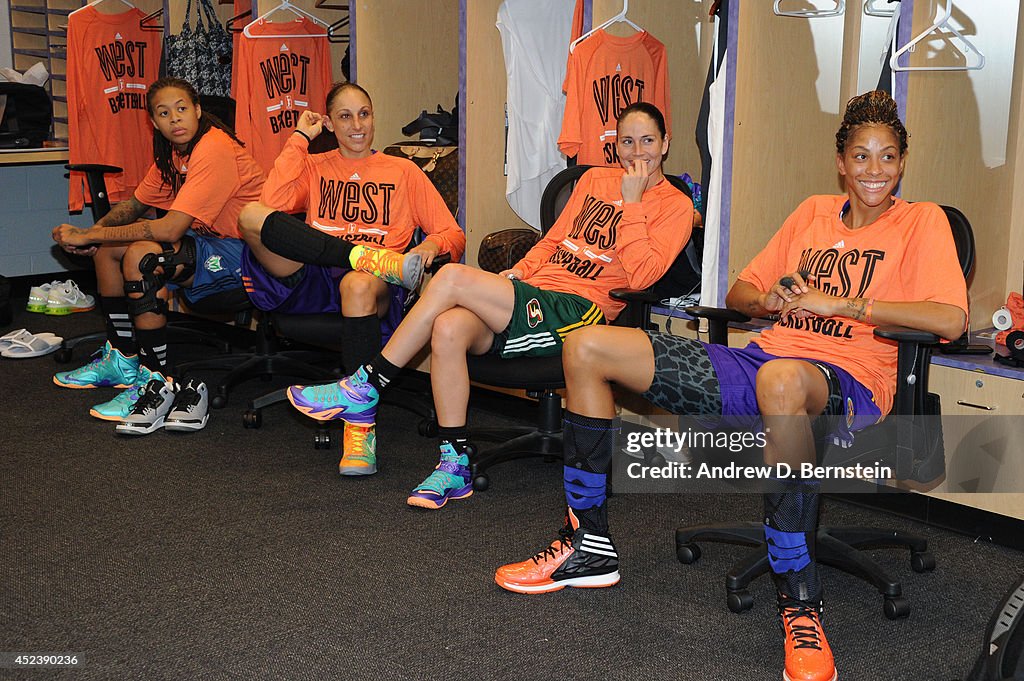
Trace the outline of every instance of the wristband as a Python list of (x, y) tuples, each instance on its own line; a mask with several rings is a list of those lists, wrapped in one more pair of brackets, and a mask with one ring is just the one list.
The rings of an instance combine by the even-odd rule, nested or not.
[(306, 138), (307, 142), (312, 142), (312, 139), (306, 134), (300, 130), (296, 129), (294, 132), (301, 135), (305, 138)]
[(875, 300), (874, 298), (868, 298), (865, 309), (864, 321), (871, 323), (873, 307)]

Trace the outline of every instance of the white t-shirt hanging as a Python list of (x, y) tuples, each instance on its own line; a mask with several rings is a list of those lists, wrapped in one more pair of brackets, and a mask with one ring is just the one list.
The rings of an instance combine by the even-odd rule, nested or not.
[(518, 216), (535, 228), (540, 228), (539, 204), (543, 190), (552, 177), (565, 167), (565, 159), (559, 151), (557, 143), (564, 107), (565, 98), (562, 91), (573, 19), (573, 3), (548, 0), (505, 0), (499, 8), (496, 25), (501, 35), (507, 78), (507, 102), (508, 122), (506, 199)]

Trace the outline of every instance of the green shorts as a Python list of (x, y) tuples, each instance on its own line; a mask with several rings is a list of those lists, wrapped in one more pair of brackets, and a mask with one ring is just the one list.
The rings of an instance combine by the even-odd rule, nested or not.
[(495, 337), (490, 353), (499, 355), (503, 358), (531, 356), (536, 357), (560, 355), (565, 336), (573, 330), (606, 322), (603, 313), (597, 305), (582, 297), (574, 294), (546, 291), (518, 280), (513, 280), (515, 298), (512, 316), (507, 328)]

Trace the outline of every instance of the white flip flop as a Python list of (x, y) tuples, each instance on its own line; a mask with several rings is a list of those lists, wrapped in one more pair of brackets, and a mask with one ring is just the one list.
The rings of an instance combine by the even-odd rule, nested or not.
[(61, 345), (63, 338), (49, 332), (44, 332), (34, 335), (26, 331), (22, 335), (8, 339), (4, 337), (10, 344), (0, 352), (0, 356), (7, 358), (28, 358), (37, 357), (49, 354), (57, 350)]

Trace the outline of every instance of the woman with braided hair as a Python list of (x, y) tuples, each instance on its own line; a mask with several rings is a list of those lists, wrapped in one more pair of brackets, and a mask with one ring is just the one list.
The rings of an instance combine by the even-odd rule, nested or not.
[[(495, 581), (504, 588), (521, 593), (544, 593), (564, 588), (612, 586), (619, 581), (618, 556), (609, 537), (604, 487), (613, 453), (614, 384), (637, 393), (672, 413), (695, 416), (761, 416), (767, 465), (817, 462), (811, 422), (826, 415), (832, 436), (851, 441), (854, 431), (880, 421), (892, 406), (896, 372), (896, 347), (873, 336), (875, 325), (900, 324), (928, 331), (951, 340), (961, 336), (967, 321), (966, 287), (949, 226), (939, 205), (927, 202), (909, 203), (894, 196), (904, 168), (907, 134), (890, 95), (876, 90), (851, 99), (836, 137), (836, 164), (847, 191), (843, 196), (813, 196), (804, 201), (745, 269), (727, 295), (726, 305), (754, 317), (777, 313), (781, 320), (743, 349), (706, 344), (696, 340), (628, 328), (590, 327), (567, 337), (563, 357), (567, 387), (564, 482), (568, 507), (566, 526), (554, 543), (528, 560), (499, 567)], [(791, 681), (830, 681), (837, 678), (832, 654), (821, 626), (821, 587), (814, 560), (814, 541), (818, 520), (818, 480), (778, 480), (780, 493), (765, 494), (765, 532), (785, 636), (784, 679)]]
[[(180, 287), (191, 303), (213, 294), (243, 289), (239, 271), (242, 248), (237, 221), (242, 207), (258, 198), (265, 179), (262, 170), (227, 125), (203, 110), (193, 85), (179, 78), (161, 78), (147, 90), (147, 106), (154, 129), (153, 150), (155, 161), (130, 199), (118, 203), (92, 227), (81, 229), (65, 223), (53, 229), (53, 238), (65, 251), (93, 257), (108, 337), (101, 356), (81, 368), (54, 375), (55, 384), (70, 388), (120, 387), (126, 389), (111, 400), (89, 410), (95, 418), (123, 422), (131, 414), (142, 389), (155, 380), (151, 389), (164, 394), (158, 410), (148, 412), (124, 432), (145, 433), (157, 428), (170, 408), (168, 396), (177, 390), (167, 381), (166, 282)], [(156, 278), (139, 267), (144, 259), (156, 257), (175, 265), (155, 268)], [(142, 218), (153, 208), (165, 210), (167, 214), (155, 219)]]

